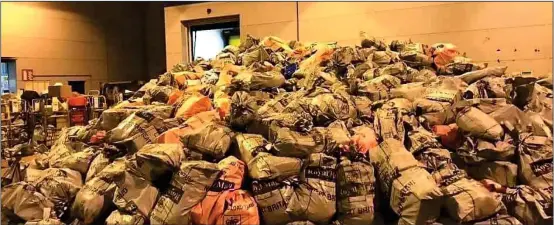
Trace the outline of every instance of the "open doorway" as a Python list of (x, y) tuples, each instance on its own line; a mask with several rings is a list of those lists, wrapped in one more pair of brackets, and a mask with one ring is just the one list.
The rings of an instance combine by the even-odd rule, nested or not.
[(188, 27), (190, 44), (189, 50), (192, 61), (193, 60), (199, 57), (206, 59), (213, 59), (226, 45), (231, 45), (240, 46), (240, 25), (238, 16), (231, 16), (231, 17), (203, 19), (183, 22)]
[(68, 85), (70, 85), (72, 90), (72, 92), (76, 92), (81, 94), (85, 94), (85, 81), (68, 81)]

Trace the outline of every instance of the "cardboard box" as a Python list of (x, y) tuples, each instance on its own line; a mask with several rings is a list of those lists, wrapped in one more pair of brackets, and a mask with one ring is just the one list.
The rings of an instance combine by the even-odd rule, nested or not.
[(72, 90), (70, 85), (63, 85), (59, 86), (55, 85), (52, 85), (48, 87), (48, 95), (51, 97), (56, 97), (67, 98), (72, 96)]

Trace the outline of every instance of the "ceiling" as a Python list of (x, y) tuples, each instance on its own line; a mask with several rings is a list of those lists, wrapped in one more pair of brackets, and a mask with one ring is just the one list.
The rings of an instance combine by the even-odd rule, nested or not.
[(207, 2), (205, 1), (172, 1), (168, 2), (164, 2), (164, 7), (168, 7), (182, 5), (193, 4)]

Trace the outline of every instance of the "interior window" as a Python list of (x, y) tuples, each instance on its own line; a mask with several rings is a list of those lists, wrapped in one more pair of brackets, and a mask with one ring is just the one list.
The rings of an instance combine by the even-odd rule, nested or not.
[(1, 79), (1, 83), (2, 93), (10, 92), (9, 91), (9, 81), (8, 74), (7, 63), (3, 62), (1, 64), (1, 74), (0, 72)]
[(16, 86), (15, 81), (16, 83), (15, 66), (15, 60), (6, 60), (2, 59), (1, 63), (0, 72), (0, 81), (1, 93), (8, 93), (10, 92), (15, 93)]

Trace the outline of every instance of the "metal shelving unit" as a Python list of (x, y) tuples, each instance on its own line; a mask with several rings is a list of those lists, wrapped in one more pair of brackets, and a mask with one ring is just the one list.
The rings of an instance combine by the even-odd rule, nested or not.
[[(36, 121), (35, 130), (40, 128), (41, 126), (44, 139), (42, 140), (36, 140), (38, 144), (44, 144), (48, 147), (51, 147), (59, 135), (60, 132), (63, 127), (69, 127), (69, 115), (67, 109), (62, 111), (53, 111), (49, 101), (51, 101), (51, 98), (42, 98), (33, 100), (33, 107), (32, 116), (34, 117), (34, 121)], [(50, 110), (46, 109), (49, 108), (50, 105)]]
[[(30, 138), (30, 134), (27, 128), (27, 120), (25, 119), (29, 112), (29, 106), (27, 102), (23, 100), (17, 100), (12, 99), (8, 100), (2, 100), (2, 112), (1, 129), (2, 135), (1, 144), (2, 148), (10, 148), (18, 144), (24, 143)], [(13, 123), (19, 120), (23, 123)]]
[(104, 95), (100, 95), (100, 91), (96, 90), (92, 90), (88, 92), (87, 98), (88, 102), (90, 111), (89, 120), (99, 118), (103, 111), (107, 109), (107, 100)]

